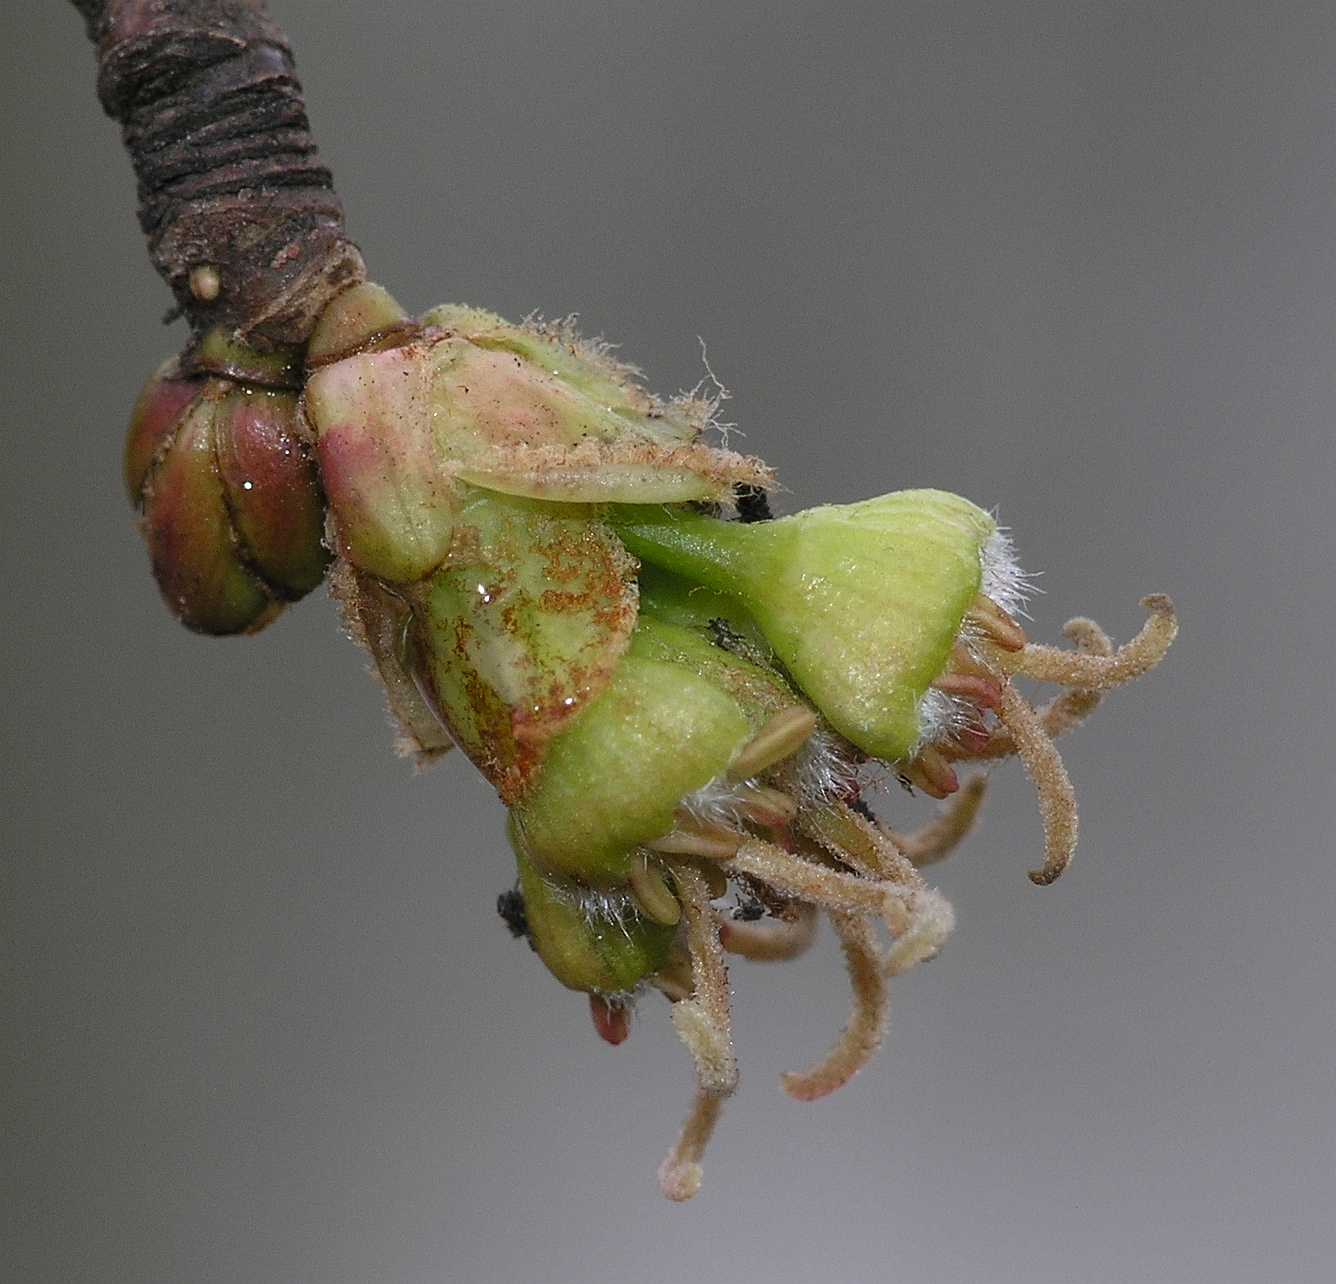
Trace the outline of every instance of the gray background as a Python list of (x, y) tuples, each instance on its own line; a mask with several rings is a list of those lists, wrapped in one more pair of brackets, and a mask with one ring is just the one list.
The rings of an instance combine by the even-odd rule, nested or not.
[[(1047, 891), (1028, 884), (1040, 823), (1017, 767), (1000, 770), (982, 833), (939, 874), (961, 921), (943, 957), (898, 985), (889, 1048), (848, 1091), (810, 1108), (782, 1097), (776, 1075), (822, 1051), (847, 1009), (831, 939), (800, 964), (734, 969), (743, 1087), (722, 1123), (696, 1203), (663, 1203), (653, 1173), (689, 1098), (689, 1065), (656, 1001), (616, 1052), (494, 917), (493, 896), (511, 880), (498, 806), (462, 759), (417, 780), (392, 754), (379, 694), (320, 596), (255, 640), (207, 642), (178, 629), (160, 607), (118, 483), (122, 425), (141, 378), (180, 341), (134, 226), (130, 169), (93, 97), (91, 53), (68, 4), (6, 4), (0, 23), (4, 196), (3, 825), (10, 974), (5, 1020), (9, 1278), (26, 1281), (1027, 1281), (1324, 1281), (1331, 1278), (1336, 1134), (1331, 513), (1336, 397), (1336, 11), (1320, 3), (458, 3), (274, 0), (297, 46), (313, 119), (372, 270), (411, 308), (460, 299), (509, 313), (578, 311), (669, 391), (698, 380), (702, 335), (743, 429), (789, 483), (786, 507), (932, 483), (998, 506), (1047, 592), (1034, 607), (1039, 636), (1087, 610), (1124, 638), (1138, 626), (1143, 591), (1175, 594), (1185, 635), (1161, 673), (1111, 702), (1065, 752), (1083, 799), (1084, 841), (1071, 875)], [(927, 813), (893, 797), (897, 821)]]

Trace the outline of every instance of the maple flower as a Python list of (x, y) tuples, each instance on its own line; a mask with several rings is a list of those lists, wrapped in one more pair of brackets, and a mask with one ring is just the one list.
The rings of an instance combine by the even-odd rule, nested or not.
[[(1006, 535), (984, 508), (940, 490), (909, 490), (770, 520), (763, 494), (774, 480), (764, 463), (708, 443), (716, 403), (697, 395), (659, 400), (603, 345), (580, 340), (569, 324), (511, 324), (481, 309), (445, 305), (412, 322), (379, 286), (359, 285), (327, 308), (308, 347), (295, 468), (314, 466), (326, 508), (332, 583), (353, 633), (371, 652), (408, 751), (424, 764), (458, 745), (493, 785), (508, 808), (518, 887), (502, 900), (507, 919), (561, 984), (587, 995), (596, 1030), (611, 1044), (624, 1040), (639, 997), (659, 991), (696, 1066), (696, 1095), (685, 1128), (659, 1172), (663, 1193), (680, 1201), (698, 1190), (703, 1149), (737, 1080), (726, 955), (771, 962), (800, 955), (823, 914), (837, 935), (851, 975), (852, 1013), (826, 1056), (782, 1079), (792, 1097), (815, 1100), (845, 1084), (878, 1050), (886, 1025), (890, 979), (937, 953), (953, 927), (951, 907), (919, 871), (948, 854), (972, 827), (985, 791), (982, 774), (961, 782), (955, 766), (1017, 755), (1036, 788), (1044, 831), (1044, 856), (1030, 878), (1051, 883), (1069, 863), (1078, 837), (1074, 793), (1053, 741), (1088, 717), (1105, 691), (1155, 667), (1178, 627), (1168, 598), (1148, 597), (1144, 629), (1120, 650), (1089, 620), (1068, 623), (1069, 649), (1032, 644), (1016, 620), (1028, 586)], [(191, 547), (156, 535), (181, 451), (206, 452), (194, 519), (217, 569), (181, 598), (183, 616), (227, 631), (261, 625), (288, 582), (294, 595), (311, 576), (310, 520), (297, 576), (282, 580), (248, 533), (256, 523), (231, 485), (226, 442), (237, 436), (234, 391), (186, 390), (160, 380), (131, 430), (132, 471), (163, 588), (189, 580)], [(900, 834), (873, 817), (865, 796), (894, 777), (947, 805), (925, 828)], [(1018, 677), (1059, 686), (1057, 697), (1036, 709), (1016, 686)]]

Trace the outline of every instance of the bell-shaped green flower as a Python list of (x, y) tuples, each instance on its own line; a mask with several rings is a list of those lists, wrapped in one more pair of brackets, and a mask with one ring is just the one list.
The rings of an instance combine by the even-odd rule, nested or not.
[(739, 602), (754, 619), (781, 663), (836, 730), (871, 756), (893, 762), (912, 752), (920, 736), (919, 707), (932, 681), (943, 671), (968, 609), (981, 589), (983, 549), (997, 528), (991, 516), (962, 498), (940, 491), (917, 489), (845, 506), (823, 506), (775, 521), (751, 524), (729, 522), (684, 509), (612, 508), (608, 518), (627, 547), (643, 560)]

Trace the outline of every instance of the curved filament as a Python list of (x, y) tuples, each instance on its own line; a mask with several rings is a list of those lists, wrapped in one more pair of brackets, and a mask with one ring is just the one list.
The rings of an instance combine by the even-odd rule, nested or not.
[(798, 1100), (813, 1101), (829, 1095), (852, 1079), (875, 1055), (884, 1037), (889, 1015), (889, 986), (874, 933), (868, 920), (863, 917), (839, 913), (830, 913), (831, 922), (840, 940), (852, 986), (853, 1006), (849, 1020), (836, 1043), (823, 1059), (807, 1071), (785, 1073), (781, 1080), (784, 1090)]
[(977, 773), (967, 779), (934, 819), (908, 834), (889, 831), (889, 837), (911, 863), (919, 869), (947, 858), (972, 830), (977, 820), (987, 789), (987, 777), (982, 773)]
[(1041, 868), (1029, 871), (1029, 878), (1038, 885), (1052, 884), (1069, 864), (1077, 842), (1078, 820), (1076, 801), (1072, 784), (1052, 739), (1046, 733), (1036, 712), (1016, 690), (1012, 682), (1003, 683), (999, 716), (1013, 738), (1017, 753), (1038, 797), (1045, 836), (1045, 858)]

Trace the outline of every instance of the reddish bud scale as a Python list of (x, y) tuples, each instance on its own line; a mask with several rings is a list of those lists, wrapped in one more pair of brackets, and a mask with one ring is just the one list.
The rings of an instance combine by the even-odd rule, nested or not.
[(124, 472), (131, 500), (143, 513), (142, 527), (156, 580), (169, 607), (190, 629), (217, 635), (253, 632), (268, 623), (286, 602), (303, 596), (321, 581), (329, 557), (322, 545), (323, 503), (314, 467), (299, 431), (296, 395), (216, 378), (184, 378), (172, 362), (151, 379), (137, 402), (127, 437)]
[(321, 583), (327, 558), (321, 545), (323, 502), (306, 446), (296, 433), (296, 399), (289, 394), (239, 388), (223, 401), (216, 422), (216, 447), (218, 472), (239, 540), (255, 570), (274, 594), (294, 601)]
[(185, 412), (201, 391), (204, 383), (203, 379), (182, 377), (177, 372), (177, 365), (174, 359), (165, 363), (143, 388), (133, 410), (125, 444), (123, 474), (130, 502), (137, 507), (141, 504), (145, 481), (155, 458), (176, 431)]

